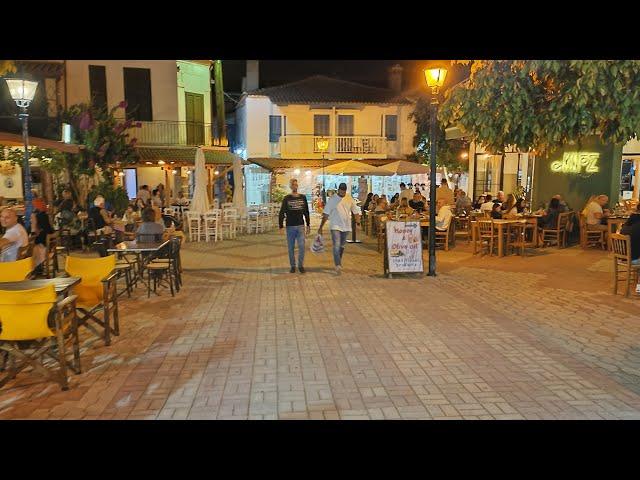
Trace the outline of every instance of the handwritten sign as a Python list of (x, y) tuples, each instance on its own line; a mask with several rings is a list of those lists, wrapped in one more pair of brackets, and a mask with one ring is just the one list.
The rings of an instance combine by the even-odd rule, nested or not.
[(388, 221), (386, 224), (386, 242), (389, 273), (410, 273), (423, 272), (423, 264), (420, 222), (404, 222)]

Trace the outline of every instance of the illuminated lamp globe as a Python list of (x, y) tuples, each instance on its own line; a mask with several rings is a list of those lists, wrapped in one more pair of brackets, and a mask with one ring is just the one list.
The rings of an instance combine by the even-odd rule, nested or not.
[(11, 96), (19, 108), (24, 108), (28, 107), (34, 98), (38, 83), (39, 82), (22, 79), (6, 79), (7, 84)]

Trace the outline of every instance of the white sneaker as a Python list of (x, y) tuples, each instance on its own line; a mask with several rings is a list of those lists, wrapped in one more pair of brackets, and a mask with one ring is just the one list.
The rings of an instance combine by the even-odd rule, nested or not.
[(336, 275), (339, 276), (341, 275), (341, 270), (342, 270), (341, 266), (337, 266), (335, 267)]

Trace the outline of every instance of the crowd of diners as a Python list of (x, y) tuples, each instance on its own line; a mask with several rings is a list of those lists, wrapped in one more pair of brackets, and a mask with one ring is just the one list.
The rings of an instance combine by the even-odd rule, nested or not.
[(162, 213), (163, 207), (169, 206), (169, 202), (177, 206), (187, 206), (189, 202), (181, 191), (173, 202), (165, 196), (165, 187), (161, 184), (151, 191), (147, 185), (143, 185), (121, 215), (92, 187), (87, 196), (87, 209), (82, 208), (74, 198), (70, 189), (63, 189), (50, 207), (34, 190), (33, 195), (30, 229), (28, 233), (15, 207), (4, 207), (0, 213), (0, 224), (5, 232), (0, 239), (0, 262), (10, 262), (18, 260), (20, 248), (27, 246), (31, 240), (33, 244), (32, 256), (36, 273), (40, 273), (47, 253), (47, 236), (58, 230), (67, 231), (74, 245), (81, 245), (91, 232), (95, 232), (97, 237), (113, 236), (119, 241), (125, 238), (124, 233), (129, 232), (128, 238), (134, 238), (140, 241), (160, 241), (165, 232), (180, 230), (182, 225), (179, 219)]

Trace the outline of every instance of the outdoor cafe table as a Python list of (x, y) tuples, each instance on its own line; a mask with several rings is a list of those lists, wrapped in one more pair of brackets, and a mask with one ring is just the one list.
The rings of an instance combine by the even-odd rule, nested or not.
[[(535, 223), (537, 226), (537, 218), (540, 215), (528, 215), (528, 216), (511, 219), (493, 219), (492, 223), (497, 228), (498, 246), (498, 257), (504, 256), (504, 238), (506, 233), (508, 233), (510, 226), (513, 225), (529, 223)], [(476, 253), (477, 225), (477, 222), (473, 222), (472, 227), (472, 242), (474, 246), (474, 253)], [(537, 232), (535, 241), (537, 246)], [(488, 221), (492, 219), (485, 219)]]
[(144, 265), (143, 260), (150, 258), (154, 253), (158, 253), (161, 249), (165, 247), (170, 243), (170, 238), (161, 242), (137, 242), (136, 240), (130, 241), (126, 241), (119, 243), (113, 248), (107, 249), (107, 252), (123, 255), (130, 254), (135, 254), (138, 260), (138, 265), (139, 269), (137, 273), (137, 279), (142, 280), (143, 278), (143, 269)]
[(48, 279), (27, 280), (12, 282), (0, 282), (0, 290), (14, 291), (35, 289), (43, 287), (47, 285), (53, 284), (57, 295), (64, 297), (68, 296), (71, 288), (80, 283), (81, 279), (80, 277), (54, 277), (56, 278)]

